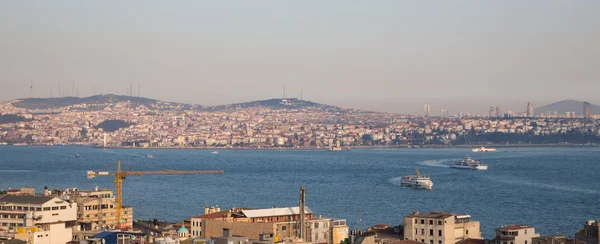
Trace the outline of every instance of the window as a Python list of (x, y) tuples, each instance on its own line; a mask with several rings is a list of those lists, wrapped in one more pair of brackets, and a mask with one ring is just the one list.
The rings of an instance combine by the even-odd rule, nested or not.
[(421, 242), (424, 243), (425, 243), (424, 239), (421, 239)]
[(429, 220), (429, 224), (432, 225), (433, 225), (433, 220)]
[(415, 228), (415, 235), (418, 235), (418, 230), (419, 229)]
[(23, 210), (23, 207), (21, 206), (17, 206), (17, 210)]
[(432, 236), (433, 236), (433, 229), (430, 229), (429, 231), (429, 235)]
[(29, 207), (23, 207), (24, 212), (25, 211), (29, 211)]
[(525, 240), (525, 244), (528, 244), (527, 240)]
[(438, 230), (438, 236), (442, 236), (442, 230)]
[(442, 244), (442, 241), (440, 240), (439, 239), (438, 244)]
[(527, 234), (527, 229), (525, 229), (524, 232), (524, 234)]
[(438, 220), (438, 225), (442, 225), (442, 221), (440, 220)]
[(38, 207), (34, 210), (37, 211), (42, 211), (42, 208), (40, 207)]
[(425, 233), (424, 229), (421, 229), (421, 235), (425, 235)]
[(45, 207), (44, 206), (43, 211), (50, 211), (50, 207)]
[(58, 216), (60, 214), (56, 213), (53, 213), (52, 216)]
[(424, 224), (425, 222), (425, 220), (423, 219), (421, 219), (421, 224)]
[(314, 226), (315, 229), (318, 229), (319, 227), (319, 223), (315, 223)]
[(433, 240), (430, 240), (430, 244), (433, 244)]
[(52, 210), (59, 210), (59, 207), (57, 206), (53, 207), (52, 206)]
[(419, 223), (418, 222), (417, 218), (416, 220), (415, 218), (415, 224)]
[(284, 226), (283, 225), (281, 229), (283, 230), (281, 231), (285, 231), (287, 229), (285, 225)]
[(466, 232), (467, 236), (469, 233), (467, 229)]
[(60, 206), (60, 209), (63, 210), (67, 209), (67, 207), (65, 206)]

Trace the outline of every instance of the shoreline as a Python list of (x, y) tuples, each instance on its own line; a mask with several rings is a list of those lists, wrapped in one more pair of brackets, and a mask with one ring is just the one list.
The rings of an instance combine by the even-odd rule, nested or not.
[[(130, 149), (175, 150), (223, 150), (230, 151), (241, 150), (248, 151), (252, 150), (259, 151), (271, 151), (275, 150), (284, 151), (292, 150), (309, 151), (319, 150), (326, 151), (330, 151), (329, 147), (130, 147), (114, 146), (102, 147), (86, 145), (0, 145), (0, 147), (89, 147), (99, 149)], [(335, 152), (347, 151), (347, 148), (351, 149), (454, 149), (477, 148), (482, 145), (454, 145), (450, 146), (438, 145), (421, 145), (417, 146), (405, 145), (391, 145), (389, 146), (362, 146), (342, 147), (342, 151), (332, 151)], [(556, 148), (599, 148), (600, 144), (508, 144), (488, 144), (484, 147), (493, 148), (531, 148), (535, 147)]]

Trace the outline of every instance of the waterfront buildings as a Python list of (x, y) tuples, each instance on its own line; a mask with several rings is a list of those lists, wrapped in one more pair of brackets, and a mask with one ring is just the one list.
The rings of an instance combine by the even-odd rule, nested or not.
[[(299, 237), (300, 225), (300, 207), (287, 207), (285, 208), (253, 209), (241, 208), (236, 208), (220, 211), (215, 211), (205, 210), (206, 214), (191, 218), (191, 237), (196, 238), (209, 239), (215, 236), (221, 235), (223, 229), (228, 229), (232, 235), (244, 236), (253, 239), (259, 239), (261, 234), (266, 233), (273, 233), (275, 242), (290, 239), (294, 239)], [(312, 211), (307, 207), (305, 207), (305, 224), (306, 241), (312, 243), (323, 243), (336, 244), (348, 237), (348, 227), (345, 220), (341, 220), (321, 217), (314, 217)]]
[(472, 221), (470, 215), (448, 213), (446, 212), (437, 212), (425, 213), (415, 212), (404, 217), (404, 236), (405, 240), (412, 240), (428, 244), (454, 244), (460, 241), (468, 239), (481, 239), (482, 235), (480, 231), (480, 225), (479, 221)]
[(532, 244), (586, 244), (585, 242), (574, 240), (576, 239), (568, 238), (564, 235), (555, 235), (553, 236), (547, 236), (533, 237), (532, 240)]
[(0, 228), (10, 230), (14, 238), (26, 241), (30, 243), (66, 243), (72, 239), (72, 227), (75, 225), (77, 206), (71, 202), (54, 197), (48, 196), (20, 195), (6, 195), (0, 198)]
[(599, 244), (600, 242), (600, 222), (597, 220), (587, 220), (581, 232), (575, 234), (575, 240), (587, 243), (588, 244)]
[(535, 228), (531, 226), (519, 224), (515, 224), (511, 225), (507, 225), (497, 228), (496, 230), (494, 242), (496, 244), (532, 244), (532, 238), (538, 237), (541, 235), (535, 232)]

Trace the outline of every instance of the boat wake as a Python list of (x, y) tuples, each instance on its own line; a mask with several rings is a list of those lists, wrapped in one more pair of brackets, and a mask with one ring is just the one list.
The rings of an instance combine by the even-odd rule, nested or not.
[(388, 182), (395, 185), (401, 185), (401, 178), (403, 177), (395, 177), (390, 179), (389, 178)]
[(428, 160), (424, 161), (416, 162), (416, 164), (424, 166), (432, 167), (436, 167), (449, 168), (449, 164), (456, 159), (438, 159), (436, 160)]
[(521, 180), (507, 180), (499, 179), (491, 177), (485, 177), (487, 178), (494, 181), (506, 184), (515, 185), (527, 186), (545, 189), (555, 190), (562, 191), (567, 191), (580, 193), (596, 195), (600, 195), (600, 191), (596, 190), (583, 189), (575, 188), (564, 186), (554, 185), (550, 184), (533, 182), (529, 181)]
[(35, 172), (38, 170), (0, 170), (0, 173), (18, 173), (31, 172)]

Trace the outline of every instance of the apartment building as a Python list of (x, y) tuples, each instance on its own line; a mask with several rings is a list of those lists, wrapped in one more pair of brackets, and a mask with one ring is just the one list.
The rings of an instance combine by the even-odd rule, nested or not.
[(536, 237), (540, 237), (539, 233), (535, 233), (535, 228), (531, 226), (519, 224), (515, 224), (511, 225), (507, 225), (496, 228), (494, 243), (497, 244), (532, 244), (532, 239)]
[(47, 196), (21, 195), (5, 195), (0, 198), (0, 228), (8, 229), (14, 233), (14, 238), (36, 244), (42, 244), (65, 243), (72, 239), (72, 228), (75, 223), (76, 219), (77, 206), (68, 201), (63, 200), (55, 197)]
[[(237, 208), (221, 211), (204, 211), (210, 213), (203, 215), (191, 218), (191, 238), (197, 238), (208, 239), (222, 234), (223, 229), (229, 229), (231, 234), (241, 236), (245, 236), (253, 240), (258, 240), (261, 234), (268, 233), (273, 233), (275, 242), (282, 241), (299, 237), (300, 221), (299, 207), (289, 207), (287, 208), (251, 209)], [(306, 241), (312, 243), (323, 243), (336, 244), (348, 237), (348, 227), (345, 220), (336, 220), (328, 218), (319, 217), (313, 218), (313, 212), (306, 206), (305, 211), (306, 228), (305, 233)]]
[(416, 212), (404, 217), (404, 234), (405, 240), (414, 240), (422, 243), (435, 244), (453, 244), (468, 239), (482, 239), (482, 235), (480, 231), (480, 221), (472, 221), (470, 215), (448, 213), (446, 212), (437, 212), (425, 213)]
[(585, 224), (583, 229), (580, 233), (576, 233), (575, 236), (575, 240), (587, 243), (588, 244), (599, 244), (600, 242), (600, 222), (597, 220), (588, 220)]

